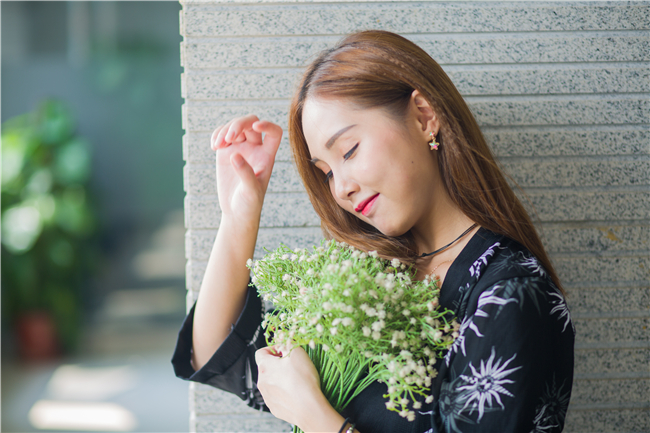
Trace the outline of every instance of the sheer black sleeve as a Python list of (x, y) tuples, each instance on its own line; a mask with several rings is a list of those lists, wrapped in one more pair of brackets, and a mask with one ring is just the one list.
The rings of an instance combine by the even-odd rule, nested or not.
[(194, 313), (195, 306), (193, 306), (182, 325), (172, 359), (172, 362), (176, 376), (183, 379), (205, 384), (230, 392), (238, 396), (252, 408), (268, 411), (256, 385), (258, 374), (255, 358), (256, 350), (266, 345), (261, 324), (264, 313), (263, 303), (257, 295), (256, 287), (250, 286), (247, 293), (245, 305), (241, 314), (228, 336), (206, 364), (198, 371), (194, 369), (191, 363), (192, 347), (192, 336)]

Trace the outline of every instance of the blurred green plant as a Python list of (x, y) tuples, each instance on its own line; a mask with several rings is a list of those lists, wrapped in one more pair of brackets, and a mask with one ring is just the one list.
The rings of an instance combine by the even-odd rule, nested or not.
[(91, 157), (89, 143), (75, 135), (75, 122), (68, 108), (59, 100), (45, 100), (34, 112), (10, 119), (2, 125), (1, 221), (2, 243), (2, 277), (3, 319), (14, 323), (23, 315), (30, 312), (47, 312), (54, 320), (62, 349), (69, 352), (75, 349), (79, 337), (81, 317), (81, 290), (97, 260), (96, 236), (98, 225), (89, 186)]

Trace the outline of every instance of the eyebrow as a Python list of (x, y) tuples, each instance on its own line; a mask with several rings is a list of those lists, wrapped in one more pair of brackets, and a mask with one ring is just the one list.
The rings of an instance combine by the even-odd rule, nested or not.
[[(337, 139), (343, 134), (350, 129), (358, 125), (354, 124), (343, 128), (337, 132), (326, 142), (325, 147), (326, 149), (330, 149), (334, 144)], [(318, 162), (319, 160), (318, 158), (314, 158), (310, 160), (310, 163), (314, 164)]]

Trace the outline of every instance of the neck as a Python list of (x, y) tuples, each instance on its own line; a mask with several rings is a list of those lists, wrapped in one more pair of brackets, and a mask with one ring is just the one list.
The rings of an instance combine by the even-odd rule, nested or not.
[[(431, 205), (429, 211), (411, 230), (415, 239), (419, 254), (429, 253), (438, 249), (453, 241), (474, 223), (471, 219), (466, 216), (451, 200), (440, 183), (439, 187), (434, 190), (436, 199), (431, 201)], [(457, 242), (462, 244), (471, 235), (469, 233)]]

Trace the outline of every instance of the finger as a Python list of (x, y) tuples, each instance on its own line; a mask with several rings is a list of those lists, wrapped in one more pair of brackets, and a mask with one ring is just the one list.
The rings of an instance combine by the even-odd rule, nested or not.
[(216, 145), (217, 139), (219, 132), (223, 129), (223, 125), (219, 125), (212, 133), (210, 139), (210, 145), (212, 150), (216, 150), (217, 149)]
[(260, 349), (258, 349), (255, 353), (255, 358), (256, 362), (258, 365), (271, 357), (276, 357), (278, 356), (278, 352), (276, 350), (275, 346), (272, 346), (268, 347), (264, 347)]
[(283, 131), (281, 127), (274, 123), (267, 121), (261, 120), (256, 122), (252, 125), (252, 129), (257, 132), (265, 134), (263, 142), (263, 147), (268, 154), (274, 156), (276, 154), (281, 141)]
[(230, 160), (231, 164), (240, 178), (243, 183), (249, 187), (254, 189), (257, 188), (257, 181), (256, 176), (252, 167), (248, 163), (242, 155), (238, 153), (231, 154)]
[(253, 114), (238, 118), (233, 120), (229, 127), (224, 139), (226, 143), (233, 143), (236, 138), (246, 130), (252, 129), (253, 123), (259, 120), (257, 116)]
[(225, 136), (228, 131), (232, 121), (230, 121), (213, 132), (213, 136), (215, 137), (213, 144), (213, 149), (217, 150), (228, 145), (223, 141)]

